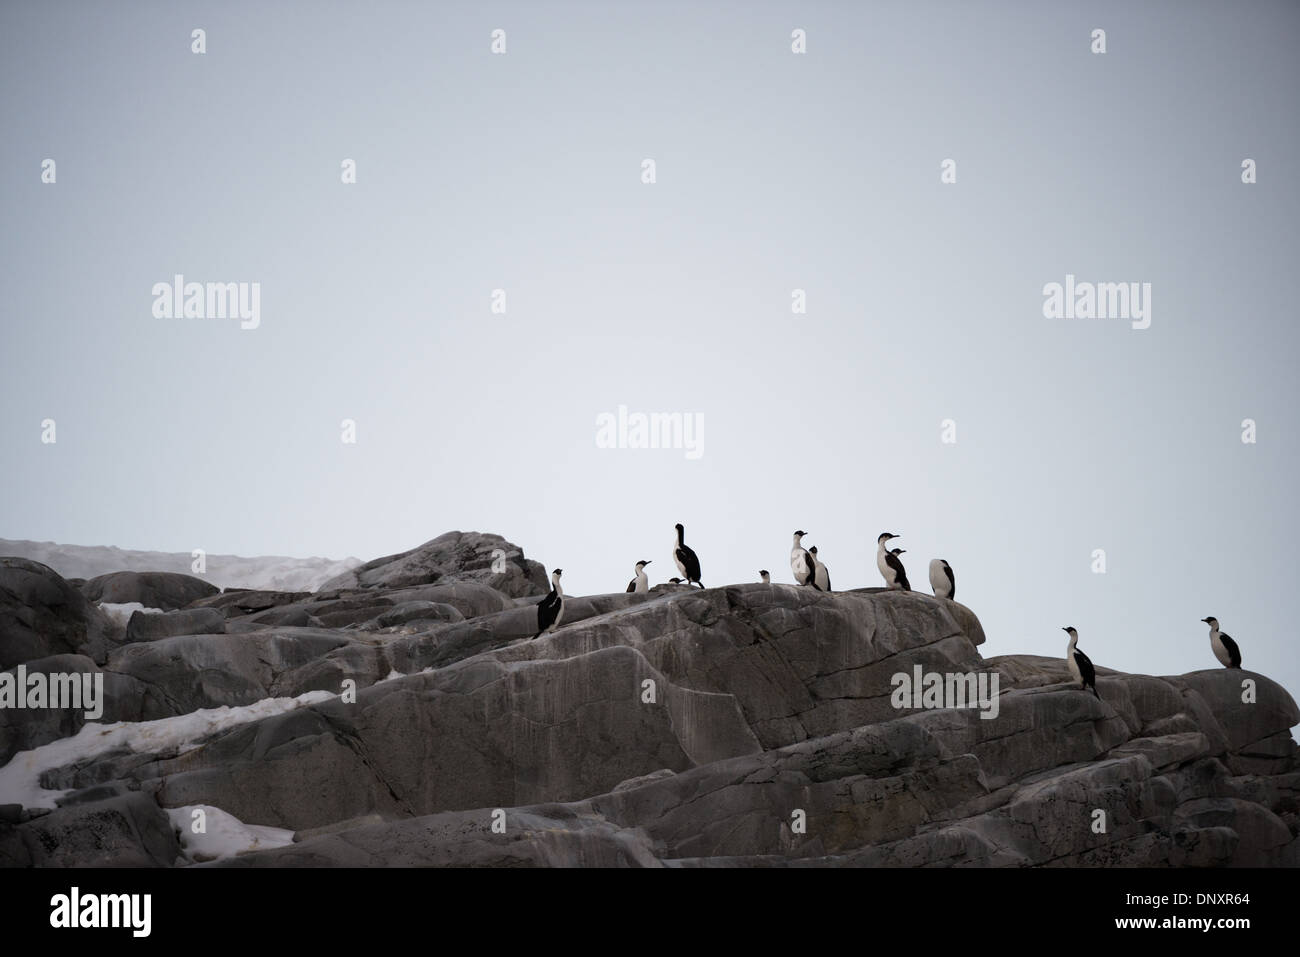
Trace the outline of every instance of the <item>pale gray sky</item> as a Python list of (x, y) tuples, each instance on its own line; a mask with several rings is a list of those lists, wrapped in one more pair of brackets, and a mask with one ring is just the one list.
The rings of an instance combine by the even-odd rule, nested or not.
[[(1241, 644), (1246, 664), (1300, 691), (1293, 627), (1297, 379), (1296, 251), (1300, 7), (1292, 3), (909, 3), (6, 3), (0, 10), (0, 272), (4, 288), (0, 388), (0, 536), (161, 550), (379, 557), (457, 528), (500, 532), (564, 576), (574, 594), (622, 589), (637, 558), (650, 558), (653, 582), (669, 577), (672, 524), (684, 521), (708, 585), (755, 579), (761, 566), (788, 582), (789, 532), (807, 528), (839, 588), (876, 584), (875, 535), (898, 531), (916, 585), (932, 556), (946, 557), (990, 637), (984, 653), (1063, 653), (1068, 623), (1097, 665), (1166, 675), (1215, 665), (1201, 618), (1214, 613)], [(261, 325), (152, 317), (152, 285), (179, 273), (198, 281), (261, 282)], [(1043, 318), (1043, 285), (1065, 278), (1152, 284), (1152, 324)], [(704, 415), (704, 453), (596, 448), (596, 417), (617, 407)], [(792, 289), (807, 289), (808, 314), (791, 315)], [(358, 183), (340, 184), (342, 159), (358, 161)], [(207, 30), (207, 54), (190, 53), (192, 28)], [(340, 442), (341, 419), (357, 420), (357, 444)], [(1255, 159), (1259, 183), (1241, 184), (1240, 162)], [(940, 444), (943, 418), (957, 421), (957, 444)], [(507, 290), (507, 315), (488, 311), (496, 287)], [(1245, 417), (1258, 421), (1258, 444), (1240, 442)], [(492, 29), (506, 30), (507, 54), (489, 52)], [(1106, 549), (1107, 574), (1090, 572), (1092, 549)], [(939, 183), (945, 158), (957, 160), (957, 184)], [(40, 443), (44, 418), (57, 420), (57, 444)], [(642, 159), (657, 161), (657, 184), (641, 183)], [(1107, 53), (1090, 53), (1092, 29), (1106, 30)], [(795, 27), (807, 30), (808, 53), (790, 52)], [(40, 182), (43, 159), (57, 160), (57, 183)]]

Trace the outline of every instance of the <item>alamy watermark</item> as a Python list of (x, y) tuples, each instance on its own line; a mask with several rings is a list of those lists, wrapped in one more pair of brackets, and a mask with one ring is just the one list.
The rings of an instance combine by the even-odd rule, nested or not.
[(1076, 282), (1074, 274), (1066, 274), (1065, 283), (1050, 282), (1044, 285), (1042, 291), (1044, 298), (1042, 310), (1046, 318), (1115, 319), (1130, 320), (1132, 329), (1147, 329), (1151, 323), (1151, 282), (1123, 282)]
[(995, 719), (1000, 711), (999, 687), (1000, 679), (999, 672), (960, 673), (923, 672), (922, 665), (916, 664), (912, 673), (895, 673), (891, 678), (891, 684), (894, 688), (890, 700), (895, 709), (953, 709), (980, 708), (980, 719)]
[(25, 665), (21, 664), (13, 671), (0, 672), (0, 709), (32, 709), (83, 710), (86, 720), (97, 720), (103, 715), (103, 672), (74, 672), (28, 673)]
[(703, 454), (704, 413), (658, 412), (629, 412), (627, 405), (619, 405), (617, 413), (603, 412), (596, 417), (596, 446), (603, 449), (685, 449), (685, 459), (699, 459)]
[(260, 282), (186, 282), (182, 274), (176, 274), (171, 282), (157, 282), (150, 291), (154, 298), (152, 313), (155, 318), (240, 319), (240, 329), (256, 329), (260, 324)]
[(151, 893), (117, 894), (98, 894), (82, 893), (79, 887), (73, 886), (68, 894), (56, 894), (51, 899), (50, 926), (54, 928), (129, 928), (135, 938), (148, 937), (151, 932)]

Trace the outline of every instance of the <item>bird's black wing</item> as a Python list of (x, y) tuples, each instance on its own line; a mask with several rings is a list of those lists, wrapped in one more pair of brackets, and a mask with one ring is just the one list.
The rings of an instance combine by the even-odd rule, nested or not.
[(905, 570), (898, 556), (888, 553), (886, 555), (886, 561), (889, 567), (895, 571), (897, 580), (903, 589), (910, 591), (910, 585), (907, 578)]
[(554, 587), (539, 603), (537, 607), (537, 620), (538, 632), (532, 637), (536, 640), (555, 620), (558, 615), (560, 604), (560, 600)]
[(692, 549), (683, 545), (678, 547), (677, 552), (678, 559), (685, 568), (688, 581), (693, 581), (698, 582), (700, 579), (700, 564), (698, 558)]
[(1087, 656), (1076, 648), (1074, 653), (1076, 663), (1079, 668), (1082, 680), (1085, 686), (1095, 686), (1095, 670), (1093, 664)]
[(1229, 654), (1232, 667), (1240, 668), (1242, 659), (1239, 647), (1233, 639), (1227, 634), (1220, 632), (1219, 637)]
[(631, 593), (635, 591), (636, 579), (631, 580), (627, 587), (626, 592)]
[(832, 591), (831, 584), (829, 577), (829, 573), (827, 571), (826, 580), (826, 590), (828, 593)]
[(560, 603), (556, 592), (553, 588), (544, 599), (538, 604), (538, 625), (544, 628), (553, 622), (557, 616)]
[(950, 566), (946, 564), (943, 567), (949, 583), (949, 593), (948, 597), (951, 599), (955, 599), (955, 578)]

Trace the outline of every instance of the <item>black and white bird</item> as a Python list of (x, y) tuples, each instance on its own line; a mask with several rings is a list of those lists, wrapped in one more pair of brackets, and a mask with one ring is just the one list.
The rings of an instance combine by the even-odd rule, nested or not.
[(1080, 690), (1089, 689), (1099, 699), (1095, 684), (1095, 669), (1089, 658), (1081, 651), (1077, 649), (1078, 634), (1075, 628), (1071, 627), (1062, 628), (1070, 637), (1066, 657), (1069, 668), (1075, 680), (1080, 683)]
[(673, 554), (674, 560), (684, 580), (689, 583), (698, 584), (701, 588), (705, 588), (700, 580), (701, 573), (699, 560), (695, 552), (684, 543), (684, 526), (679, 523), (675, 525), (676, 535)]
[(1241, 668), (1242, 659), (1239, 647), (1233, 639), (1225, 633), (1221, 632), (1217, 618), (1211, 616), (1201, 620), (1210, 626), (1210, 641), (1213, 652), (1218, 660), (1227, 668)]
[(760, 570), (760, 575), (762, 583), (767, 584), (771, 584), (770, 575), (769, 571), (765, 569)]
[(897, 555), (887, 549), (887, 542), (900, 536), (893, 533), (882, 533), (878, 538), (878, 567), (888, 587), (910, 591), (910, 587), (903, 564)]
[(552, 589), (542, 600), (537, 607), (538, 630), (533, 639), (553, 631), (560, 625), (563, 615), (565, 597), (559, 580), (563, 570), (557, 568), (551, 573)]
[(831, 588), (828, 570), (825, 564), (819, 560), (817, 547), (813, 546), (808, 552), (814, 564), (814, 584), (820, 590), (826, 592), (830, 592)]
[(802, 537), (808, 533), (800, 530), (793, 533), (793, 544), (790, 556), (790, 565), (796, 584), (802, 586), (811, 585), (816, 589), (815, 576), (815, 565), (807, 550), (802, 547), (801, 542)]
[(687, 584), (684, 580), (678, 577), (674, 577), (669, 579), (669, 584), (680, 585)]
[(635, 568), (635, 578), (629, 582), (626, 591), (629, 593), (644, 593), (648, 591), (648, 577), (643, 569), (651, 562), (648, 560), (641, 560), (636, 563)]
[(947, 561), (942, 559), (933, 559), (929, 565), (929, 579), (933, 592), (936, 597), (951, 599), (955, 599), (955, 578), (951, 567)]

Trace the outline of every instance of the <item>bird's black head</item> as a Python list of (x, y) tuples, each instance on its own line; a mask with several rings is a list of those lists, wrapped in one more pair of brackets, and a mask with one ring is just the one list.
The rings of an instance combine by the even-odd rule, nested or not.
[(1205, 623), (1210, 624), (1212, 627), (1218, 624), (1217, 618), (1213, 616), (1211, 616), (1201, 619)]
[(895, 556), (903, 554), (907, 551), (901, 548), (895, 548), (891, 550), (891, 554), (895, 555)]
[(878, 544), (879, 544), (900, 536), (893, 533), (882, 533), (878, 538)]
[(1067, 626), (1061, 629), (1071, 636), (1077, 638), (1077, 632), (1075, 628), (1071, 626)]
[(809, 534), (803, 530), (798, 530), (793, 533), (796, 536), (803, 536)]
[(684, 526), (680, 523), (675, 524), (675, 528), (679, 533), (684, 531)]
[(765, 569), (761, 569), (760, 571), (760, 575), (770, 575), (769, 571)]
[(562, 574), (562, 569), (557, 568), (553, 570), (553, 574), (554, 576), (558, 576)]
[(810, 550), (810, 554), (815, 555), (817, 554), (817, 546), (813, 546)]

